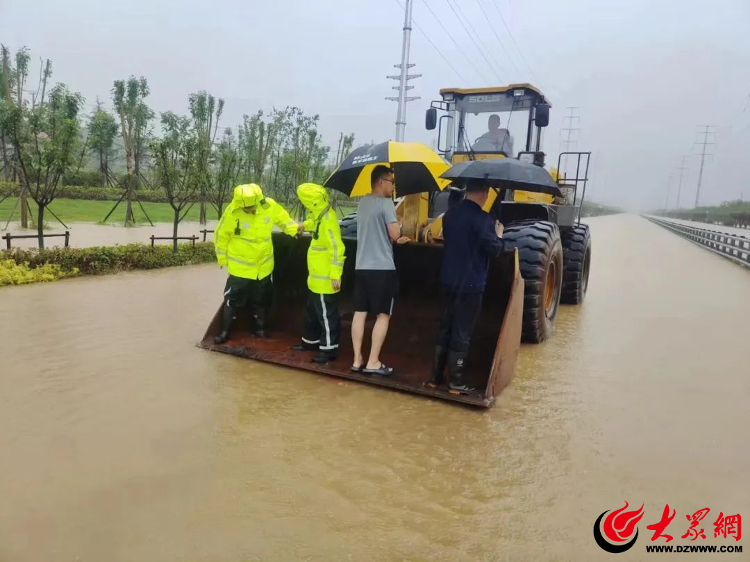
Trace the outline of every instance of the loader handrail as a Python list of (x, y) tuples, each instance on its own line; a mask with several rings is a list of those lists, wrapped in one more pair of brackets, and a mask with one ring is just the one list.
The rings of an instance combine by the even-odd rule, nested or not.
[(750, 266), (750, 238), (744, 236), (731, 234), (724, 232), (690, 226), (659, 217), (644, 215), (648, 220), (673, 232), (697, 244), (701, 245), (742, 265)]

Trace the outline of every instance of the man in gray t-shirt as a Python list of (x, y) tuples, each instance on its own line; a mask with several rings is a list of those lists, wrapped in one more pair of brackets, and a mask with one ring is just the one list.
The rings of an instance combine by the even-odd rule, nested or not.
[[(360, 200), (357, 212), (357, 246), (353, 303), (355, 312), (352, 322), (352, 340), (355, 355), (351, 371), (377, 375), (390, 375), (394, 371), (381, 362), (379, 357), (387, 332), (398, 290), (398, 278), (395, 267), (392, 244), (409, 242), (407, 237), (401, 237), (392, 197), (395, 185), (394, 175), (391, 168), (380, 165), (373, 169), (371, 179), (371, 193)], [(364, 363), (362, 352), (362, 344), (367, 313), (378, 315), (372, 333), (372, 344), (368, 361)]]

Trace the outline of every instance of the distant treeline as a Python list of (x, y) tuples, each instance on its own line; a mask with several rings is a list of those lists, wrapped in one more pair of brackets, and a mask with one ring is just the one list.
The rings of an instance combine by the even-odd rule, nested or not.
[(699, 207), (694, 209), (662, 211), (657, 214), (665, 217), (714, 224), (739, 228), (750, 228), (750, 202), (745, 202), (740, 200), (723, 202), (721, 205), (708, 207)]

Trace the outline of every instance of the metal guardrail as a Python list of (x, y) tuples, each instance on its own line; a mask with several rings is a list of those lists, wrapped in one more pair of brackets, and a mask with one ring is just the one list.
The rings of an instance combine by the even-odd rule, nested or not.
[(201, 241), (206, 242), (207, 240), (207, 234), (212, 233), (214, 233), (214, 230), (204, 229), (199, 231), (203, 236), (203, 240)]
[(673, 232), (693, 242), (701, 245), (734, 261), (750, 267), (750, 238), (743, 236), (730, 234), (723, 232), (690, 226), (651, 216), (645, 216), (648, 220)]
[[(38, 239), (38, 234), (30, 235), (14, 235), (7, 233), (1, 238), (6, 241), (6, 246), (7, 250), (11, 250), (11, 241), (14, 239)], [(43, 234), (42, 238), (64, 237), (64, 247), (69, 247), (70, 232), (66, 230), (64, 233), (56, 234)]]

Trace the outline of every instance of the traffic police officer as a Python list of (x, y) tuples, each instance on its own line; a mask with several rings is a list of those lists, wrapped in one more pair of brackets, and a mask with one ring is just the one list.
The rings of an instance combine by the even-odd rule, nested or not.
[(274, 269), (274, 254), (271, 234), (275, 225), (288, 236), (297, 236), (304, 226), (295, 222), (284, 208), (272, 199), (264, 196), (258, 184), (246, 184), (235, 187), (232, 201), (225, 211), (215, 230), (215, 251), (220, 267), (227, 266), (229, 275), (225, 288), (220, 334), (214, 340), (216, 344), (224, 344), (230, 337), (230, 331), (239, 309), (249, 304), (252, 306), (255, 324), (253, 334), (258, 337), (266, 337), (266, 319), (267, 307), (272, 288), (272, 273)]
[(312, 239), (307, 254), (308, 276), (307, 282), (309, 293), (305, 312), (303, 333), (300, 344), (292, 347), (294, 351), (315, 350), (320, 352), (311, 360), (322, 364), (333, 360), (337, 357), (340, 333), (339, 294), (345, 257), (345, 249), (336, 215), (330, 205), (326, 189), (314, 183), (304, 183), (297, 188), (298, 197), (309, 213), (309, 217), (304, 223), (305, 230), (312, 233)]

